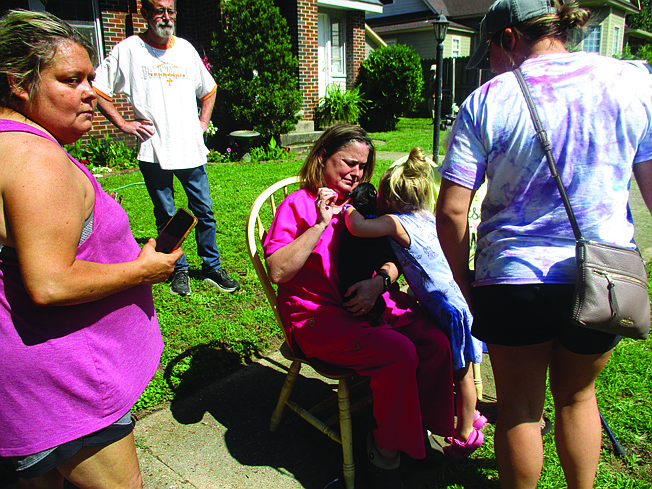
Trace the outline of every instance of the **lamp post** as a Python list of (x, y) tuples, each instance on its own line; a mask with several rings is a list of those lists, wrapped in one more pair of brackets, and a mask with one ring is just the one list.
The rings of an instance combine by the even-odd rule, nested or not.
[(436, 165), (438, 164), (440, 134), (441, 114), (442, 90), (443, 60), (443, 43), (446, 36), (449, 23), (442, 12), (436, 21), (433, 22), (435, 38), (437, 42), (436, 55), (435, 94), (435, 118), (433, 128), (433, 160)]

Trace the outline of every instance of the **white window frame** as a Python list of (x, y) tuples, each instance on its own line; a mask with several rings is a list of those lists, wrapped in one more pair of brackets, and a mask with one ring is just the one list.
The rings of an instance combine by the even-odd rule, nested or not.
[(452, 38), (451, 36), (451, 57), (460, 57), (461, 55), (461, 38), (457, 36), (453, 36)]
[[(318, 11), (318, 89), (319, 97), (325, 96), (327, 87), (333, 84), (337, 85), (342, 91), (346, 89), (347, 70), (346, 55), (346, 17), (341, 11), (325, 10)], [(335, 42), (333, 42), (333, 32), (335, 29)], [(338, 27), (333, 29), (334, 24)]]
[(614, 33), (613, 46), (613, 50), (612, 55), (616, 55), (620, 54), (620, 47), (621, 27), (619, 26), (614, 26), (613, 35)]
[[(600, 54), (602, 28), (601, 25), (595, 25), (587, 27), (587, 34), (584, 38), (583, 43), (583, 50), (586, 52), (596, 53)], [(594, 46), (597, 42), (597, 50), (595, 45)]]
[(330, 51), (330, 64), (332, 73), (338, 75), (346, 75), (346, 39), (345, 22), (343, 17), (339, 17), (331, 16), (329, 25), (330, 33), (329, 37)]
[[(93, 20), (85, 21), (62, 19), (76, 29), (92, 44), (96, 51), (97, 55), (97, 63), (101, 62), (104, 58), (104, 48), (102, 40), (101, 17), (101, 13), (98, 0), (90, 0), (92, 9)], [(28, 9), (32, 11), (45, 12), (46, 10), (44, 4), (39, 0), (28, 0)]]

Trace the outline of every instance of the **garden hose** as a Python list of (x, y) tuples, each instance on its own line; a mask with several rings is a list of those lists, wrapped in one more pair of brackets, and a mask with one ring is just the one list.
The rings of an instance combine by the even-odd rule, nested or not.
[(137, 185), (143, 185), (146, 183), (144, 182), (134, 182), (136, 183), (131, 183), (114, 189), (108, 190), (107, 193), (115, 192), (122, 189), (132, 186)]

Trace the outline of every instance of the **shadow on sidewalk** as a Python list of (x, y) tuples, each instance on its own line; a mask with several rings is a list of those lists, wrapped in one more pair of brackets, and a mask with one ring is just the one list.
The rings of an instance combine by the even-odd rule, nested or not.
[[(286, 487), (297, 487), (297, 482), (306, 489), (342, 488), (342, 454), (340, 445), (331, 440), (287, 407), (276, 434), (269, 431), (270, 420), (289, 365), (276, 353), (258, 361), (193, 395), (175, 398), (170, 407), (174, 420), (183, 425), (194, 425), (205, 423), (212, 418), (224, 428), (222, 433), (214, 433), (216, 437), (222, 436), (224, 442), (214, 442), (213, 450), (224, 450), (221, 475), (224, 486), (228, 486), (228, 473), (240, 470), (232, 487), (254, 487), (253, 482), (243, 483), (247, 473), (263, 467), (270, 467), (280, 473), (287, 475), (286, 479), (294, 484)], [(337, 383), (323, 378), (310, 377), (314, 372), (304, 365), (291, 397), (305, 407), (310, 407), (322, 401), (337, 391)], [(366, 489), (366, 434), (373, 426), (372, 407), (366, 407), (353, 415), (353, 440), (356, 469), (356, 488)], [(435, 479), (448, 478), (440, 472), (450, 472), (452, 467), (440, 459), (428, 466), (403, 455), (401, 467), (406, 489), (433, 487), (428, 485)], [(485, 461), (493, 465), (493, 461), (478, 460), (465, 463), (465, 471), (482, 472)], [(328, 416), (337, 414), (336, 405)], [(228, 469), (228, 464), (235, 464), (235, 468)]]
[[(285, 410), (283, 418), (275, 434), (269, 431), (270, 419), (285, 378), (286, 367), (268, 356), (196, 394), (173, 400), (170, 409), (175, 420), (181, 424), (188, 425), (199, 423), (207, 413), (224, 427), (224, 449), (238, 464), (249, 467), (269, 466), (283, 473), (289, 474), (305, 488), (321, 489), (335, 479), (341, 478), (342, 468), (342, 454), (340, 445), (326, 437), (289, 409)], [(337, 385), (328, 384), (320, 379), (299, 376), (292, 397), (299, 400), (303, 406), (313, 406), (336, 392)], [(362, 443), (373, 420), (369, 408), (354, 415), (354, 445), (356, 461), (363, 460), (364, 450)], [(302, 374), (311, 369), (303, 367)]]

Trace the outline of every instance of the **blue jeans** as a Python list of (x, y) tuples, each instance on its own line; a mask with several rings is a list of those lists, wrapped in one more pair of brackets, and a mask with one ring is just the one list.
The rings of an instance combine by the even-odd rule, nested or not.
[[(203, 260), (202, 271), (206, 273), (220, 267), (220, 256), (216, 243), (216, 224), (209, 189), (209, 185), (205, 166), (187, 169), (169, 170), (162, 170), (158, 163), (153, 163), (140, 161), (139, 166), (148, 191), (154, 205), (154, 214), (157, 228), (159, 232), (175, 212), (173, 177), (176, 176), (180, 182), (188, 198), (188, 207), (197, 219), (197, 224), (195, 228), (195, 236), (199, 257)], [(176, 263), (175, 270), (189, 270), (189, 265), (184, 254)]]

